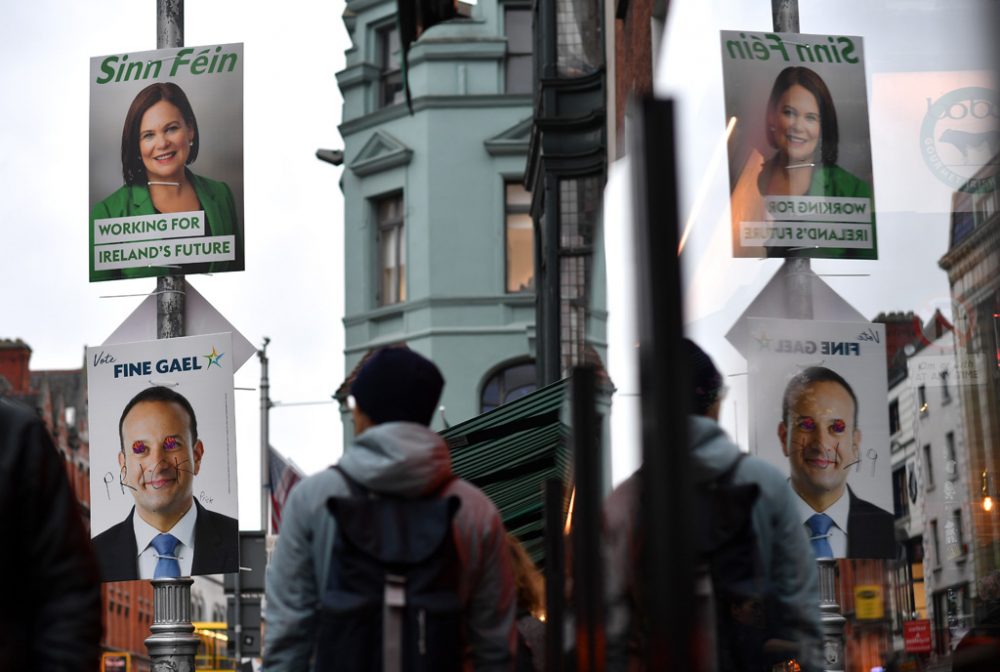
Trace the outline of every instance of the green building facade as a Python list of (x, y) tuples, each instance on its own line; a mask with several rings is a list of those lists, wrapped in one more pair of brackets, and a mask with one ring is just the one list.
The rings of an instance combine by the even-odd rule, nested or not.
[[(466, 16), (430, 28), (411, 46), (408, 65), (413, 114), (405, 101), (395, 2), (391, 0), (350, 0), (343, 17), (352, 40), (344, 70), (336, 75), (343, 97), (344, 170), (341, 184), (345, 203), (345, 371), (352, 372), (364, 355), (383, 345), (402, 343), (437, 362), (447, 382), (433, 428), (442, 429), (535, 389), (534, 346), (535, 301), (534, 284), (535, 241), (530, 212), (530, 194), (522, 189), (532, 121), (531, 5), (482, 0)], [(337, 395), (344, 403), (346, 386)]]

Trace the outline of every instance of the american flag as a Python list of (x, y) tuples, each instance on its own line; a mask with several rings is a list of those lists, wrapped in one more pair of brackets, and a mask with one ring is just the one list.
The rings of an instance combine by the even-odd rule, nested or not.
[(290, 461), (281, 456), (273, 447), (269, 447), (269, 470), (271, 498), (271, 533), (278, 535), (283, 507), (291, 490), (303, 477), (302, 472)]

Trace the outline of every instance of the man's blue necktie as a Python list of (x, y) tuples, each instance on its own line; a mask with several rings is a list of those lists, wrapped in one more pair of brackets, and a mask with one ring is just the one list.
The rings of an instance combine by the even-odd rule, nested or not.
[(154, 572), (154, 578), (176, 578), (180, 576), (180, 568), (178, 560), (175, 556), (175, 549), (179, 542), (177, 538), (170, 534), (160, 534), (152, 539), (151, 544), (156, 551), (158, 555), (157, 563)]
[(813, 515), (807, 520), (807, 524), (811, 532), (812, 536), (810, 540), (814, 553), (817, 558), (828, 558), (833, 557), (833, 552), (832, 547), (829, 541), (829, 531), (833, 524), (832, 518), (825, 514), (818, 513)]

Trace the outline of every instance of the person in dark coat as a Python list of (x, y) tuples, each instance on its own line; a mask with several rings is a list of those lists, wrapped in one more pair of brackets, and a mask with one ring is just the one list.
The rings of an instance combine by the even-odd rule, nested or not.
[(98, 569), (87, 531), (66, 475), (64, 463), (36, 412), (0, 397), (0, 537), (5, 545), (0, 557), (0, 576), (7, 578), (3, 597), (0, 601), (0, 670), (24, 670), (93, 671), (99, 667), (102, 611)]

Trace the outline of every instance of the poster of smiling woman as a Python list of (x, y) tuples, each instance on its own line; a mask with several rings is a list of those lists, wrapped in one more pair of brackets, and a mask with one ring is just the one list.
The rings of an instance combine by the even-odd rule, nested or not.
[(801, 257), (877, 259), (877, 251), (870, 140), (862, 38), (849, 36), (721, 31), (721, 43), (727, 129), (729, 136), (729, 166), (734, 257)]
[(788, 475), (804, 526), (812, 530), (813, 547), (818, 557), (882, 558), (895, 557), (889, 432), (887, 408), (887, 379), (884, 328), (883, 324), (750, 318), (751, 344), (748, 356), (748, 376), (751, 452), (768, 461)]
[(107, 55), (90, 59), (90, 116), (89, 265), (90, 281), (157, 276), (179, 271), (186, 273), (235, 271), (244, 269), (243, 182), (243, 44), (226, 44)]
[(227, 333), (87, 348), (91, 474), (91, 530), (104, 582), (238, 572), (237, 474), (231, 336)]

